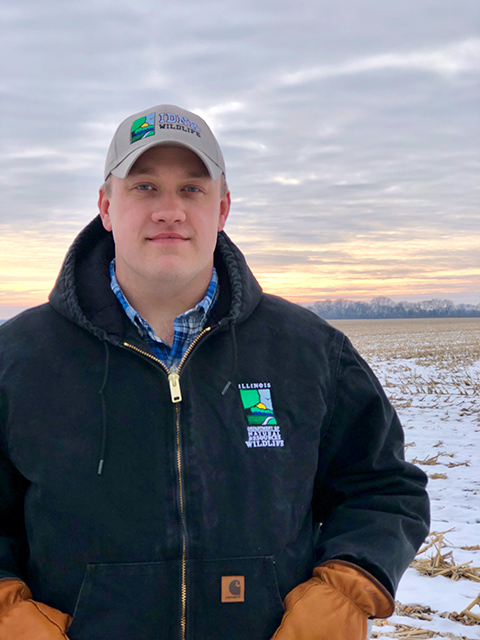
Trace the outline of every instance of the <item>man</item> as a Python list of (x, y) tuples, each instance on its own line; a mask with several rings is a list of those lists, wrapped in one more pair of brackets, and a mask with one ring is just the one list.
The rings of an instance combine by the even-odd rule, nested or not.
[(205, 122), (195, 114), (171, 105), (160, 105), (127, 118), (116, 131), (108, 153), (97, 218), (84, 229), (70, 248), (49, 302), (3, 324), (0, 334), (0, 640), (107, 640), (191, 639), (200, 640), (365, 640), (368, 618), (389, 616), (393, 611), (395, 586), (427, 533), (428, 508), (424, 473), (403, 460), (402, 429), (376, 378), (343, 335), (307, 310), (262, 292), (238, 249), (223, 232), (230, 206), (222, 152)]

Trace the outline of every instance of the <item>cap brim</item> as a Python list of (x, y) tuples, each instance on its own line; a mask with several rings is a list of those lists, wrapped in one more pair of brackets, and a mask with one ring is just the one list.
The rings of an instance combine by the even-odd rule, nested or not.
[(193, 146), (186, 143), (179, 142), (172, 140), (165, 140), (161, 141), (155, 141), (150, 144), (146, 144), (132, 151), (129, 155), (106, 175), (105, 178), (106, 180), (111, 173), (118, 178), (125, 179), (133, 165), (138, 158), (149, 149), (158, 146), (171, 146), (187, 148), (197, 155), (205, 165), (212, 180), (216, 180), (223, 172), (222, 168), (217, 165), (213, 160)]

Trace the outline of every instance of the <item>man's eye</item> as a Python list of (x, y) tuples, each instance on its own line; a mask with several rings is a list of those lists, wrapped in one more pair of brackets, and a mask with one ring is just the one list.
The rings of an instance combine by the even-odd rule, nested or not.
[(195, 193), (200, 191), (199, 188), (192, 186), (188, 186), (184, 189), (187, 191), (193, 193)]
[(138, 190), (145, 191), (151, 190), (153, 188), (149, 185), (145, 184), (141, 184), (136, 187)]

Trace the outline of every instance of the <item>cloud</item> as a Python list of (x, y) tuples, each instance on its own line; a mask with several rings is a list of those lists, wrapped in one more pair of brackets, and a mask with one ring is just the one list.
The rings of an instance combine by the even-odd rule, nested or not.
[(356, 59), (352, 59), (336, 65), (319, 66), (285, 74), (279, 78), (278, 84), (288, 86), (294, 86), (317, 80), (346, 75), (362, 74), (377, 71), (389, 70), (410, 71), (420, 71), (448, 75), (454, 75), (467, 72), (478, 72), (480, 67), (480, 38), (472, 38), (467, 40), (451, 44), (439, 49), (397, 53), (387, 53)]
[[(72, 236), (96, 213), (97, 189), (102, 181), (105, 155), (115, 128), (127, 115), (160, 103), (180, 104), (203, 115), (215, 131), (225, 156), (233, 203), (227, 229), (265, 273), (279, 272), (275, 287), (283, 281), (303, 291), (302, 275), (315, 291), (318, 279), (326, 292), (329, 278), (347, 287), (349, 270), (354, 261), (370, 277), (369, 261), (390, 260), (392, 269), (428, 274), (432, 264), (447, 271), (461, 263), (463, 273), (479, 264), (472, 247), (467, 252), (460, 243), (461, 234), (475, 239), (478, 224), (479, 104), (480, 41), (474, 27), (478, 18), (478, 0), (405, 0), (393, 4), (378, 0), (303, 0), (299, 3), (240, 0), (229, 6), (219, 0), (180, 0), (176, 3), (159, 3), (152, 0), (43, 1), (27, 0), (0, 9), (5, 26), (0, 53), (4, 62), (0, 84), (2, 134), (0, 223), (3, 233), (13, 233), (0, 258), (0, 269), (6, 253), (19, 265), (26, 259), (20, 236), (28, 229), (44, 243), (53, 232)], [(423, 237), (432, 237), (431, 245), (422, 244)], [(473, 289), (471, 275), (465, 281)]]

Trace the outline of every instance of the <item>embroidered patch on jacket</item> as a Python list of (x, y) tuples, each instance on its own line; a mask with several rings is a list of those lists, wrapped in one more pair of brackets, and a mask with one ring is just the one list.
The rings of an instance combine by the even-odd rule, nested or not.
[(150, 136), (153, 136), (155, 132), (154, 128), (155, 122), (155, 112), (151, 113), (134, 121), (132, 125), (131, 132), (131, 143), (133, 143)]
[(277, 420), (274, 413), (271, 395), (271, 387), (270, 383), (246, 383), (238, 385), (247, 422), (248, 439), (246, 442), (247, 447), (251, 448), (264, 447), (283, 447), (284, 443)]
[(221, 581), (221, 603), (241, 602), (245, 601), (245, 576), (222, 576)]

